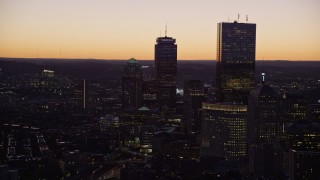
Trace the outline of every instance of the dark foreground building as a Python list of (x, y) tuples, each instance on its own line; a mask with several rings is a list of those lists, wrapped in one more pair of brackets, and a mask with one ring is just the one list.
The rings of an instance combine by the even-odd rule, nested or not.
[(248, 126), (248, 132), (249, 138), (248, 136), (249, 143), (264, 143), (271, 142), (271, 139), (280, 134), (282, 130), (282, 123), (280, 113), (280, 109), (279, 98), (277, 94), (274, 89), (264, 83), (256, 86), (251, 92), (249, 98), (249, 104), (248, 109), (249, 113)]
[(134, 58), (131, 58), (127, 63), (124, 69), (124, 74), (122, 78), (122, 103), (123, 109), (129, 108), (133, 108), (138, 109), (142, 104), (142, 71), (140, 66)]
[(202, 104), (205, 100), (205, 93), (204, 84), (202, 81), (198, 80), (191, 80), (184, 83), (184, 125), (183, 125), (185, 134), (186, 133), (195, 133), (199, 134), (201, 126), (202, 114)]

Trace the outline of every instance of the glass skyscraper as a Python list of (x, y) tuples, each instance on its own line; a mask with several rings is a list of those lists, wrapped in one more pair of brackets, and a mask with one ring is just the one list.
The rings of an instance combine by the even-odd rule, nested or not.
[(133, 108), (137, 109), (141, 107), (142, 103), (142, 71), (140, 66), (137, 61), (133, 58), (129, 59), (131, 60), (128, 60), (126, 65), (124, 69), (124, 74), (122, 78), (122, 103), (123, 109), (129, 108)]
[(239, 159), (247, 155), (247, 126), (248, 114), (247, 107), (250, 90), (254, 88), (255, 80), (255, 65), (256, 31), (256, 25), (247, 23), (239, 23), (235, 21), (234, 23), (218, 23), (217, 52), (217, 75), (216, 79), (217, 83), (217, 97), (218, 103), (213, 104), (209, 103), (202, 103), (203, 120), (201, 130), (201, 153), (205, 156), (220, 156), (230, 160)]
[(254, 88), (255, 76), (255, 61), (256, 39), (256, 24), (246, 23), (239, 23), (235, 21), (234, 23), (224, 22), (218, 24), (217, 51), (217, 78), (218, 102), (229, 102), (239, 104), (247, 104), (247, 98), (250, 92), (250, 90)]
[(158, 99), (161, 109), (167, 112), (174, 114), (175, 110), (176, 102), (176, 89), (177, 67), (177, 49), (176, 40), (171, 37), (164, 36), (166, 37), (161, 37), (157, 38), (157, 42), (155, 46), (155, 59), (156, 77), (159, 83), (159, 90)]

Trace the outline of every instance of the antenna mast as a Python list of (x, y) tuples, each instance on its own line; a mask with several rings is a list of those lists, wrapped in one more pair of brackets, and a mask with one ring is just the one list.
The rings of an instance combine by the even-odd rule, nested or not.
[(167, 23), (166, 21), (165, 32), (165, 37), (167, 37)]
[(262, 70), (262, 75), (261, 73), (262, 77), (262, 81), (263, 85), (265, 82), (265, 75), (266, 75), (264, 71), (264, 56), (263, 58), (263, 62), (262, 60), (263, 65)]

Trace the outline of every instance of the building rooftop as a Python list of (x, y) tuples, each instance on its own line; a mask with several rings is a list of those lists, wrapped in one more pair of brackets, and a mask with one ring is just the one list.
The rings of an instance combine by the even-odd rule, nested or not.
[(128, 61), (128, 63), (133, 64), (137, 64), (137, 60), (133, 58), (130, 58)]
[(148, 107), (144, 106), (138, 109), (140, 111), (149, 111), (150, 109)]

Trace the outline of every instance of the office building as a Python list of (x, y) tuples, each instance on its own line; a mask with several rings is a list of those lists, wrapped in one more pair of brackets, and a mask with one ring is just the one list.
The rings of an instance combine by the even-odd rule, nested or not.
[(247, 98), (250, 92), (250, 90), (254, 88), (255, 76), (255, 63), (256, 41), (256, 24), (246, 23), (238, 23), (236, 20), (234, 23), (224, 22), (218, 24), (217, 51), (217, 74), (216, 81), (218, 97), (218, 102), (228, 102), (240, 104), (247, 104)]
[(143, 84), (142, 88), (143, 94), (142, 96), (143, 100), (143, 106), (150, 108), (150, 109), (159, 108), (158, 99), (159, 89), (159, 85), (158, 81), (153, 79), (153, 80), (144, 81)]
[(283, 119), (284, 123), (289, 123), (302, 122), (306, 121), (307, 117), (307, 103), (305, 98), (302, 92), (298, 91), (299, 92), (294, 92), (286, 93), (282, 100), (283, 114)]
[(145, 154), (149, 154), (152, 153), (152, 144), (155, 128), (154, 126), (146, 125), (141, 125), (143, 126), (139, 126), (139, 130), (140, 148), (140, 152)]
[(307, 114), (308, 120), (313, 122), (320, 123), (320, 88), (316, 88), (314, 89), (306, 90), (304, 93), (304, 95), (307, 101)]
[(256, 86), (251, 92), (249, 99), (248, 111), (249, 111), (248, 127), (248, 131), (249, 139), (250, 143), (265, 143), (270, 142), (271, 138), (277, 135), (279, 135), (282, 130), (282, 122), (280, 116), (280, 106), (278, 96), (274, 90), (268, 85), (263, 83)]
[(50, 70), (44, 69), (42, 73), (42, 76), (45, 77), (49, 78), (50, 77), (54, 77), (54, 71)]
[(198, 133), (200, 132), (202, 116), (202, 104), (205, 100), (205, 91), (204, 84), (202, 81), (198, 80), (191, 80), (184, 83), (184, 103), (183, 101), (184, 108), (183, 126), (185, 134), (186, 133)]
[(172, 132), (171, 133), (165, 132), (157, 132), (154, 137), (153, 140), (153, 152), (157, 154), (161, 154), (165, 156), (177, 158), (191, 159), (195, 159), (199, 160), (200, 156), (200, 149), (199, 145), (196, 141), (196, 140), (195, 136), (184, 136), (186, 135), (182, 133)]
[(299, 151), (320, 151), (320, 124), (316, 123), (289, 123), (291, 124), (287, 124), (284, 128), (284, 136), (286, 143), (286, 148), (291, 149)]
[(313, 122), (320, 123), (320, 101), (317, 102), (309, 104), (309, 109), (308, 107), (309, 112), (308, 110), (309, 117)]
[(71, 99), (72, 106), (76, 109), (79, 110), (87, 109), (89, 104), (89, 85), (88, 80), (84, 79), (76, 81), (75, 86), (74, 84), (74, 89), (73, 96)]
[(302, 151), (290, 150), (289, 153), (289, 179), (291, 180), (306, 179), (319, 179), (320, 175), (320, 152), (308, 151)]
[(155, 60), (156, 78), (159, 83), (159, 92), (158, 101), (162, 110), (170, 114), (175, 114), (176, 98), (176, 90), (177, 68), (177, 47), (176, 40), (171, 37), (164, 36), (166, 37), (158, 37), (157, 42), (155, 46)]
[(283, 153), (283, 149), (276, 146), (270, 143), (259, 143), (261, 144), (254, 145), (250, 145), (248, 155), (249, 153), (249, 173), (253, 180), (254, 179), (258, 179), (262, 178), (271, 179), (282, 179), (284, 176), (283, 171), (284, 157)]
[(122, 78), (122, 105), (123, 109), (130, 108), (132, 108), (137, 109), (141, 107), (142, 103), (142, 73), (141, 68), (136, 59), (132, 58), (127, 62), (127, 63), (124, 69), (124, 74)]
[(203, 123), (201, 129), (201, 152), (202, 156), (218, 156), (226, 158), (228, 160), (238, 159), (244, 157), (247, 153), (247, 105), (243, 105), (229, 104), (226, 103), (222, 104), (218, 104), (202, 103), (203, 119)]

